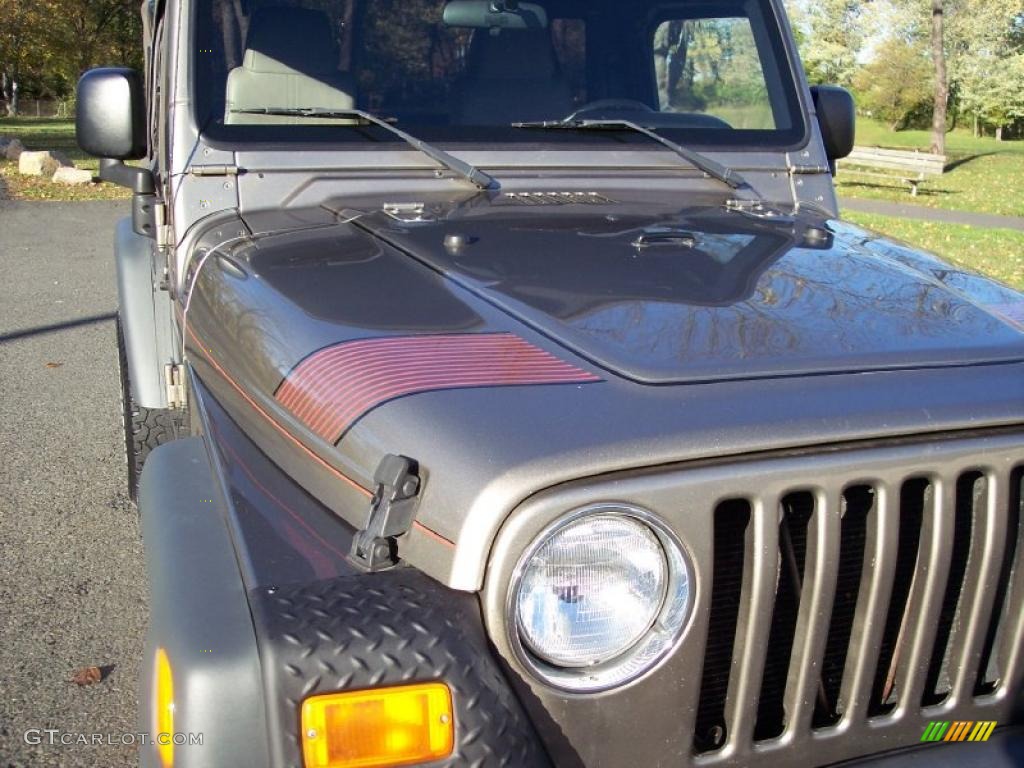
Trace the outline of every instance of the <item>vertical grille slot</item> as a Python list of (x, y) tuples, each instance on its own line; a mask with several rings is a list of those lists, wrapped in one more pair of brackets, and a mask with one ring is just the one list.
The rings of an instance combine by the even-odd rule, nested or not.
[(702, 753), (718, 749), (724, 744), (726, 736), (725, 704), (733, 658), (745, 568), (746, 552), (750, 542), (751, 505), (745, 500), (730, 500), (719, 505), (714, 514), (712, 590), (708, 633), (694, 737), (694, 752)]
[(1004, 681), (1006, 658), (997, 653), (1005, 634), (1012, 631), (1012, 620), (1021, 611), (1021, 606), (1014, 607), (1010, 602), (1010, 584), (1016, 570), (1024, 567), (1024, 530), (1021, 526), (1021, 518), (1024, 514), (1024, 467), (1017, 467), (1010, 473), (1006, 533), (1006, 545), (994, 600), (994, 605), (982, 653), (974, 694), (980, 696), (994, 693)]
[(899, 504), (899, 532), (893, 588), (881, 643), (868, 712), (871, 717), (891, 712), (897, 702), (897, 692), (895, 686), (895, 671), (900, 662), (900, 652), (906, 650), (904, 646), (910, 642), (904, 635), (909, 629), (908, 607), (914, 577), (920, 553), (920, 541), (924, 510), (931, 506), (934, 489), (926, 478), (915, 478), (907, 481), (901, 486)]
[(822, 728), (837, 724), (843, 715), (839, 698), (857, 607), (864, 566), (869, 516), (875, 512), (876, 494), (871, 486), (855, 486), (846, 490), (842, 497), (843, 508), (840, 549), (836, 590), (821, 671), (821, 683), (812, 721), (813, 728)]
[(775, 738), (782, 734), (786, 723), (784, 700), (806, 568), (808, 528), (816, 505), (812, 493), (800, 492), (786, 495), (781, 502), (783, 516), (779, 528), (779, 577), (758, 706), (754, 737), (755, 741)]
[(952, 688), (949, 666), (952, 649), (952, 629), (960, 608), (962, 590), (972, 552), (972, 543), (976, 517), (983, 508), (987, 491), (987, 479), (979, 473), (971, 472), (957, 478), (954, 517), (954, 526), (950, 569), (936, 631), (936, 638), (928, 670), (922, 701), (923, 706), (936, 705), (945, 700)]

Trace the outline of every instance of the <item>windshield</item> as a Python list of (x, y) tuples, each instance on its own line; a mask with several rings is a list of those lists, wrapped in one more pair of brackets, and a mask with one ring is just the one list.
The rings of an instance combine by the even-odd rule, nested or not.
[(456, 144), (586, 144), (594, 146), (650, 145), (643, 137), (624, 133), (515, 130), (513, 123), (564, 120), (629, 120), (689, 146), (736, 147), (792, 146), (803, 142), (805, 126), (778, 24), (768, 0), (737, 2), (673, 2), (609, 0), (314, 0), (197, 0), (195, 89), (197, 121), (208, 137), (236, 142), (399, 142), (398, 137), (377, 125), (293, 114), (296, 110), (327, 111), (364, 110), (429, 141)]

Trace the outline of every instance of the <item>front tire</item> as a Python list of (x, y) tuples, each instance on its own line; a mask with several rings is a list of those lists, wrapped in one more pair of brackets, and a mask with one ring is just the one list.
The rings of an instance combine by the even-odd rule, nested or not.
[(189, 418), (187, 410), (146, 408), (135, 404), (132, 397), (126, 348), (120, 315), (116, 321), (121, 393), (123, 439), (127, 471), (128, 493), (132, 502), (137, 502), (139, 483), (144, 462), (153, 449), (187, 434), (189, 430)]

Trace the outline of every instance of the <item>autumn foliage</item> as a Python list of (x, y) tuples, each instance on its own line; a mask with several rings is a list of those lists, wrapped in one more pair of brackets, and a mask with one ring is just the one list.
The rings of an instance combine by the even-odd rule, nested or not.
[(141, 65), (141, 7), (138, 0), (0, 0), (0, 108), (10, 115), (16, 112), (19, 100), (26, 98), (64, 99), (72, 97), (78, 77), (84, 70), (94, 66), (121, 64), (135, 66)]

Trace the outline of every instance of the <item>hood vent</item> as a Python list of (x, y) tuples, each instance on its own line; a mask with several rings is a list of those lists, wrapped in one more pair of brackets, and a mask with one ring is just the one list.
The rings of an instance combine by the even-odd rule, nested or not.
[(502, 195), (497, 202), (525, 206), (542, 206), (579, 204), (586, 205), (603, 205), (612, 204), (614, 201), (596, 192), (509, 192)]

